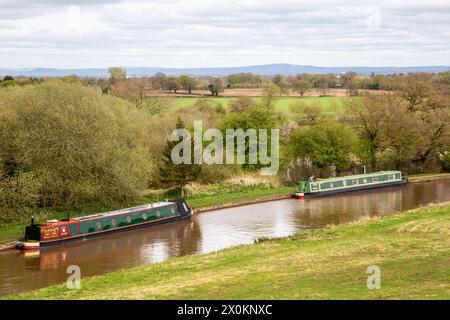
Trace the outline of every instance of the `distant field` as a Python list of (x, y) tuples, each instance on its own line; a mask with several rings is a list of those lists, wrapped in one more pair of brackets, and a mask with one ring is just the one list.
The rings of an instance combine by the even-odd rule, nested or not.
[[(242, 88), (230, 89), (226, 88), (221, 94), (221, 96), (226, 97), (248, 96), (253, 97), (259, 97), (263, 95), (263, 91), (262, 88)], [(337, 96), (341, 97), (348, 96), (348, 91), (345, 89), (330, 88), (326, 90), (326, 96)], [(304, 97), (317, 97), (322, 95), (322, 90), (315, 89), (311, 89), (304, 93)], [(360, 94), (363, 95), (368, 94), (373, 95), (386, 93), (386, 91), (380, 90), (359, 90)], [(210, 91), (206, 90), (192, 90), (192, 96), (206, 96), (210, 95)], [(190, 96), (187, 91), (180, 90), (175, 94), (171, 93), (171, 95), (176, 96)], [(294, 91), (290, 90), (285, 96), (296, 97), (300, 97), (300, 94)]]
[[(300, 101), (308, 105), (315, 103), (319, 103), (322, 109), (325, 114), (342, 114), (344, 110), (344, 101), (349, 97), (335, 96), (331, 97), (282, 97), (277, 100), (275, 109), (276, 111), (284, 113), (289, 116), (292, 115), (290, 110), (290, 106)], [(179, 108), (192, 106), (199, 98), (195, 97), (184, 97), (182, 98), (176, 98), (176, 107)], [(204, 97), (207, 99), (216, 103), (220, 103), (223, 107), (228, 108), (230, 101), (236, 98), (226, 97)], [(258, 97), (253, 97), (254, 101), (258, 101), (262, 98)]]

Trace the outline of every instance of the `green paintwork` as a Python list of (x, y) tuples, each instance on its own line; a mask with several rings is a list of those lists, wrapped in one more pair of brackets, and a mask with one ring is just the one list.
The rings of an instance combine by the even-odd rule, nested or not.
[(179, 215), (176, 204), (167, 206), (154, 208), (143, 211), (134, 212), (127, 214), (107, 216), (108, 217), (84, 221), (80, 220), (79, 226), (80, 232), (79, 234), (84, 234), (117, 228), (129, 226), (149, 221), (156, 220)]
[(330, 178), (326, 179), (322, 179), (311, 181), (304, 181), (299, 183), (298, 188), (298, 192), (311, 193), (321, 192), (329, 190), (335, 190), (351, 188), (357, 186), (369, 186), (379, 184), (383, 184), (393, 182), (397, 182), (402, 180), (402, 175), (400, 171), (383, 171), (379, 172), (376, 172), (356, 175), (339, 177)]

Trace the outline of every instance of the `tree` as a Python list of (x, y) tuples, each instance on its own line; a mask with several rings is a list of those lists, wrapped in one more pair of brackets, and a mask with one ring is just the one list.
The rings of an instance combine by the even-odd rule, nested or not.
[(306, 118), (306, 120), (308, 125), (313, 125), (317, 123), (321, 116), (322, 112), (322, 108), (319, 102), (315, 102), (310, 105), (306, 104), (301, 101), (298, 102), (290, 106), (290, 110), (295, 114), (301, 119)]
[(187, 75), (183, 75), (179, 77), (179, 82), (182, 88), (188, 92), (190, 95), (192, 92), (192, 90), (194, 90), (196, 86), (196, 79), (188, 76)]
[(230, 74), (227, 78), (227, 87), (230, 88), (253, 88), (257, 87), (261, 85), (262, 81), (261, 77), (252, 73), (236, 73), (234, 74)]
[[(150, 128), (148, 115), (124, 100), (108, 95), (102, 95), (99, 89), (86, 87), (80, 84), (64, 83), (59, 80), (40, 84), (13, 88), (0, 91), (0, 172), (6, 174), (1, 180), (8, 180), (8, 185), (22, 186), (14, 191), (15, 197), (20, 197), (29, 191), (38, 196), (37, 200), (24, 205), (28, 207), (41, 206), (75, 205), (80, 206), (93, 201), (104, 202), (121, 202), (145, 189), (151, 174), (153, 162), (149, 148)], [(0, 189), (0, 208), (4, 191)], [(22, 210), (19, 214), (24, 215), (26, 211)]]
[(117, 67), (110, 67), (108, 70), (108, 71), (110, 75), (110, 79), (113, 81), (117, 81), (126, 79), (126, 70), (125, 68)]
[(414, 73), (408, 75), (404, 77), (403, 82), (401, 86), (401, 96), (408, 104), (407, 108), (409, 112), (413, 112), (418, 111), (426, 106), (428, 99), (433, 92), (432, 84), (431, 84), (429, 75), (421, 73)]
[(388, 95), (382, 96), (368, 96), (363, 99), (350, 99), (346, 101), (346, 109), (351, 118), (350, 120), (356, 129), (364, 143), (362, 150), (363, 158), (367, 158), (368, 161), (372, 170), (377, 169), (377, 153), (382, 150), (383, 132), (390, 121), (391, 114), (390, 110), (395, 107), (396, 104), (400, 103), (399, 99)]
[(208, 86), (208, 87), (210, 91), (213, 96), (218, 96), (220, 92), (223, 92), (224, 90), (223, 81), (219, 78), (215, 78), (211, 80)]
[(287, 94), (289, 90), (288, 85), (285, 81), (284, 77), (282, 75), (278, 74), (272, 78), (272, 83), (279, 88), (279, 95), (283, 94), (283, 93)]
[(327, 90), (329, 86), (327, 77), (325, 76), (327, 75), (319, 75), (315, 81), (315, 86), (321, 91), (320, 95), (322, 96), (326, 96)]
[(412, 161), (424, 145), (423, 125), (419, 118), (408, 112), (405, 103), (399, 104), (389, 110), (390, 115), (389, 120), (390, 120), (383, 129), (382, 134), (381, 144), (384, 150), (384, 157), (390, 159), (394, 166), (394, 168), (398, 170), (405, 169), (406, 165)]
[(303, 78), (297, 79), (294, 83), (294, 88), (292, 88), (296, 91), (303, 97), (306, 92), (312, 87), (311, 82), (306, 79), (302, 77)]
[(161, 90), (165, 90), (167, 88), (167, 84), (168, 80), (167, 76), (163, 73), (157, 72), (152, 78), (157, 86), (157, 88)]
[(168, 92), (173, 91), (175, 94), (181, 87), (180, 83), (178, 79), (174, 77), (169, 77), (167, 81), (167, 90), (170, 91)]
[(321, 176), (329, 174), (335, 170), (338, 174), (351, 168), (353, 161), (353, 156), (357, 142), (357, 137), (350, 127), (346, 125), (330, 119), (325, 119), (314, 125), (309, 127), (299, 129), (293, 133), (290, 143), (291, 157), (305, 159), (311, 162), (313, 166), (317, 169)]
[(241, 113), (246, 111), (250, 109), (251, 108), (256, 106), (256, 102), (250, 97), (245, 96), (241, 96), (231, 101), (229, 107), (229, 111), (234, 112)]
[(160, 114), (170, 103), (168, 95), (160, 88), (158, 82), (153, 78), (142, 77), (144, 78), (129, 78), (124, 81), (116, 82), (110, 89), (112, 94), (127, 100), (135, 105), (138, 109), (144, 110), (152, 115)]
[[(180, 142), (168, 140), (167, 144), (162, 153), (161, 165), (159, 169), (160, 177), (161, 182), (168, 186), (180, 188), (182, 197), (184, 197), (184, 186), (191, 182), (196, 180), (200, 174), (202, 169), (201, 165), (191, 164), (174, 164), (172, 160), (172, 149)], [(182, 120), (178, 116), (178, 120), (176, 125), (176, 129), (185, 129), (185, 125)], [(192, 138), (191, 146), (191, 150), (193, 150), (193, 140)], [(192, 156), (191, 163), (193, 162), (193, 152), (191, 156)]]
[(265, 84), (262, 89), (263, 93), (263, 95), (260, 103), (263, 108), (270, 110), (274, 108), (275, 101), (280, 97), (281, 93), (281, 91), (279, 87), (273, 84)]
[[(268, 131), (267, 142), (270, 147), (271, 143), (271, 137), (270, 130), (279, 128), (279, 121), (276, 116), (272, 111), (263, 108), (258, 106), (249, 109), (241, 113), (236, 113), (232, 112), (227, 114), (224, 118), (220, 126), (225, 136), (226, 129), (241, 129), (246, 132), (249, 129), (254, 129), (258, 132), (259, 129), (265, 129)], [(250, 164), (248, 160), (250, 147), (248, 139), (245, 140), (245, 164), (243, 164), (243, 168), (252, 171), (265, 166), (260, 163), (258, 158), (257, 164)]]

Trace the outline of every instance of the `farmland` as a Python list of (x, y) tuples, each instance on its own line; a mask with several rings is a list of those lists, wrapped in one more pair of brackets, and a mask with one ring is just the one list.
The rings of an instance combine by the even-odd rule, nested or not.
[[(275, 111), (283, 113), (287, 115), (292, 115), (290, 108), (293, 105), (299, 102), (309, 105), (319, 104), (324, 114), (337, 115), (344, 113), (344, 102), (348, 97), (339, 96), (315, 97), (295, 97), (291, 96), (289, 97), (281, 97), (276, 100), (275, 107)], [(192, 107), (200, 98), (196, 97), (175, 97), (175, 104), (176, 108)], [(215, 104), (220, 104), (224, 107), (227, 108), (232, 100), (236, 98), (230, 97), (206, 97), (203, 99), (207, 99)], [(255, 102), (259, 102), (262, 97), (251, 97)]]

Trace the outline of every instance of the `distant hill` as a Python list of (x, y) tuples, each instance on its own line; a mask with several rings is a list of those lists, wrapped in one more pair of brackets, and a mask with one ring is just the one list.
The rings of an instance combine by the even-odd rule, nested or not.
[[(277, 74), (292, 75), (303, 73), (323, 74), (332, 73), (338, 74), (349, 71), (353, 71), (359, 74), (386, 74), (418, 72), (425, 72), (434, 73), (446, 71), (450, 71), (450, 66), (428, 66), (394, 67), (390, 66), (382, 67), (366, 67), (362, 66), (346, 67), (322, 67), (306, 65), (278, 64), (269, 64), (267, 65), (232, 67), (196, 68), (169, 68), (147, 67), (126, 67), (128, 76), (149, 76), (158, 73), (162, 73), (169, 75), (178, 76), (184, 74), (200, 76), (226, 76), (233, 73), (248, 72), (268, 76)], [(16, 69), (0, 68), (0, 75), (43, 77), (58, 77), (71, 75), (95, 77), (108, 77), (108, 70), (104, 68), (76, 69), (58, 69), (48, 68)]]

